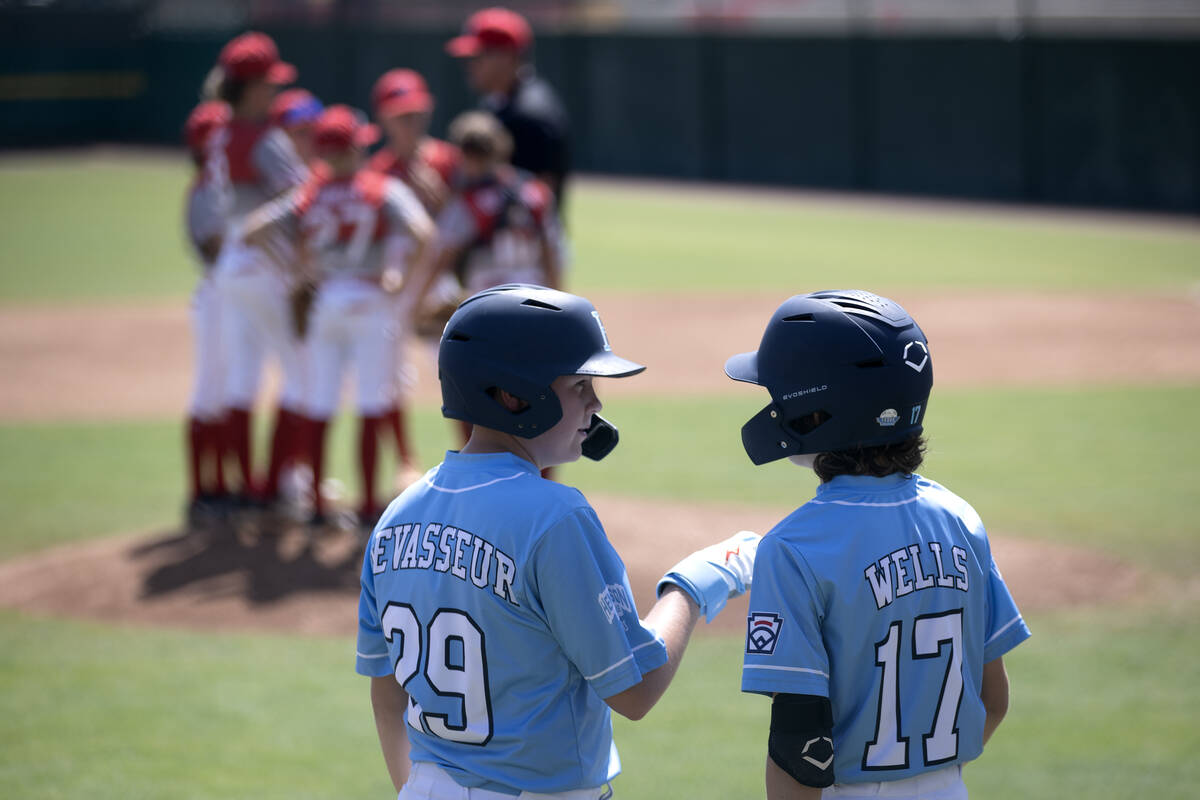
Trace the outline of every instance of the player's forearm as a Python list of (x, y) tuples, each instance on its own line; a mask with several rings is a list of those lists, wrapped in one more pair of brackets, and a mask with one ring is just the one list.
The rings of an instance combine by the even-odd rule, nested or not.
[(766, 760), (765, 780), (767, 800), (820, 800), (822, 793), (821, 789), (802, 785), (789, 775), (768, 756)]
[(407, 709), (408, 695), (391, 677), (372, 679), (371, 698), (377, 730), (384, 759), (391, 779), (398, 793), (407, 780), (410, 766), (408, 737), (404, 715)]
[(1002, 658), (998, 658), (984, 665), (981, 692), (981, 697), (985, 710), (985, 718), (983, 736), (984, 745), (986, 744), (1005, 716), (1009, 705), (1009, 682)]
[(646, 616), (645, 624), (656, 631), (663, 640), (668, 654), (668, 662), (646, 674), (640, 683), (608, 699), (608, 704), (619, 713), (633, 720), (641, 719), (661, 698), (670, 684), (681, 662), (691, 635), (700, 617), (698, 604), (677, 587), (668, 587)]

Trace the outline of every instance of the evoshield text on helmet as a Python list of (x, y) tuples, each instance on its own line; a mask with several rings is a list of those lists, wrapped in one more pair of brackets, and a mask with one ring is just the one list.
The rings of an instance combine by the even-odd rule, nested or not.
[(920, 433), (932, 383), (932, 364), (926, 337), (911, 316), (896, 302), (861, 290), (839, 290), (797, 295), (784, 302), (771, 317), (757, 351), (735, 355), (726, 362), (725, 371), (730, 378), (766, 387), (773, 401), (742, 427), (742, 441), (748, 455), (756, 465), (793, 455), (808, 454), (895, 443)]
[[(597, 311), (587, 299), (568, 293), (527, 284), (507, 284), (482, 291), (464, 301), (448, 321), (440, 341), (438, 361), (444, 416), (527, 438), (538, 436), (553, 427), (562, 417), (562, 408), (550, 384), (561, 375), (586, 375), (600, 377), (626, 377), (643, 371), (646, 367), (615, 355)], [(512, 413), (493, 398), (496, 390), (503, 390), (527, 403), (521, 412)], [(603, 457), (612, 447), (592, 449), (591, 458)], [(597, 445), (602, 438), (599, 429), (608, 423), (594, 421)], [(612, 428), (610, 445), (615, 446), (617, 432)]]

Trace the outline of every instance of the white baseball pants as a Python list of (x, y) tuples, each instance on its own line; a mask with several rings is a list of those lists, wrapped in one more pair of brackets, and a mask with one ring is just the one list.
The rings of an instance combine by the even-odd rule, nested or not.
[(967, 800), (968, 794), (961, 776), (961, 765), (955, 765), (905, 779), (894, 781), (845, 784), (836, 784), (822, 792), (822, 800), (833, 798), (840, 800), (864, 800), (868, 798), (891, 798), (895, 800)]
[(193, 368), (194, 380), (189, 405), (190, 416), (203, 422), (214, 422), (221, 416), (225, 406), (225, 384), (224, 355), (222, 347), (221, 302), (220, 294), (211, 275), (204, 275), (200, 280), (192, 296), (190, 310), (193, 339)]
[(223, 249), (215, 268), (215, 279), (221, 298), (222, 337), (226, 369), (225, 405), (234, 408), (251, 408), (258, 391), (263, 364), (267, 353), (273, 353), (280, 363), (283, 381), (279, 401), (279, 406), (295, 411), (302, 410), (307, 391), (305, 369), (304, 345), (293, 333), (289, 295), (291, 283), (260, 249), (233, 240)]
[(611, 787), (607, 784), (599, 787), (555, 793), (541, 793), (523, 792), (517, 796), (483, 789), (460, 786), (443, 770), (434, 764), (426, 762), (414, 762), (408, 780), (398, 795), (398, 800), (607, 800), (613, 796)]
[(380, 416), (393, 407), (397, 396), (397, 348), (401, 341), (395, 299), (376, 284), (352, 278), (330, 279), (319, 288), (312, 313), (309, 341), (310, 372), (312, 387), (307, 412), (314, 419), (330, 419), (337, 412), (343, 377), (348, 366), (353, 362), (356, 378), (356, 406), (360, 416)]

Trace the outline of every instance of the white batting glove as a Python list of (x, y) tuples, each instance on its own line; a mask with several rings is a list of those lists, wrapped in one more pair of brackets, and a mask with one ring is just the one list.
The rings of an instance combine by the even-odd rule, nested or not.
[(719, 543), (702, 549), (686, 557), (668, 571), (657, 584), (657, 592), (660, 596), (666, 585), (672, 584), (680, 587), (699, 604), (701, 612), (709, 623), (723, 609), (728, 599), (739, 596), (750, 588), (756, 551), (762, 537), (750, 531), (742, 531)]

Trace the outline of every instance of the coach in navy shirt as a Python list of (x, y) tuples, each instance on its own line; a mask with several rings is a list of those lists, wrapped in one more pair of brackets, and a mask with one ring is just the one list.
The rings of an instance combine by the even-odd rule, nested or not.
[(533, 37), (529, 24), (521, 15), (505, 8), (488, 8), (475, 13), (466, 21), (463, 34), (447, 42), (446, 51), (453, 56), (466, 59), (468, 83), (482, 98), (481, 106), (496, 115), (511, 135), (514, 145), (511, 161), (514, 166), (532, 173), (550, 187), (560, 208), (569, 164), (567, 115), (555, 91), (546, 81), (536, 75), (529, 58)]

